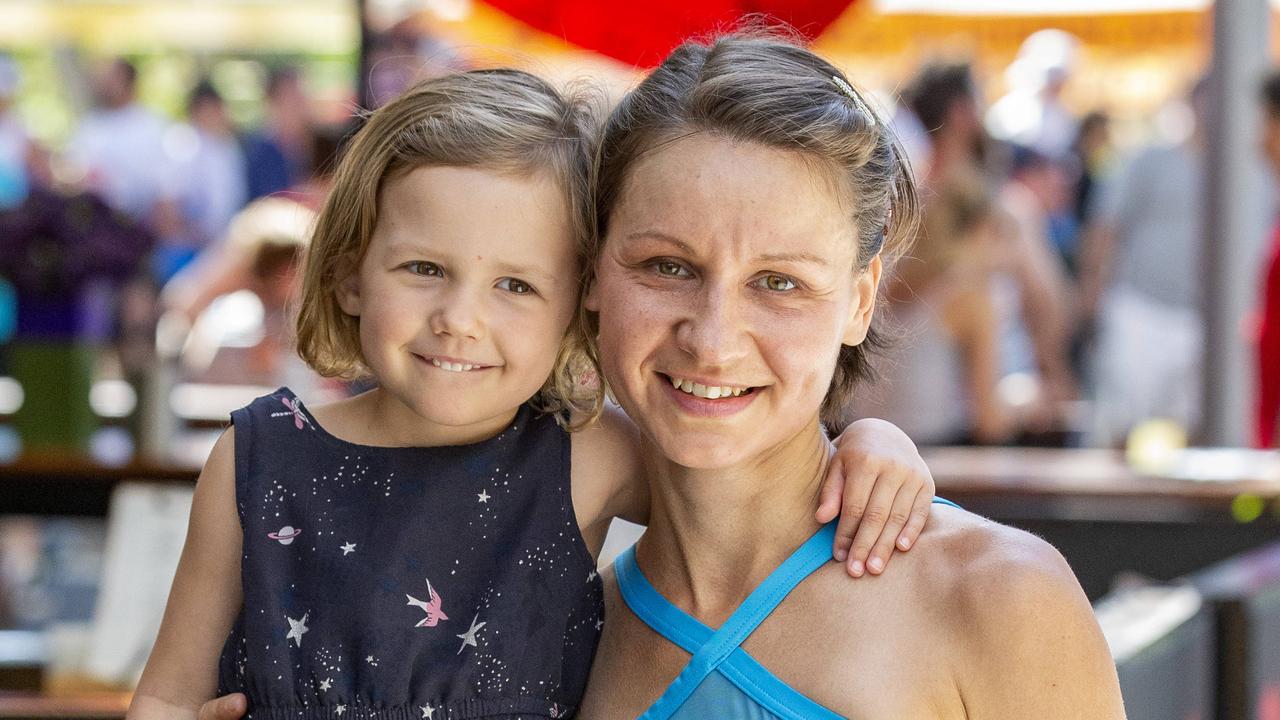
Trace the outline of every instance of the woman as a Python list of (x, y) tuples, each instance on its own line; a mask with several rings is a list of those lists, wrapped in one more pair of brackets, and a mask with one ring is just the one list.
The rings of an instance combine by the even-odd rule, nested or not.
[[(775, 38), (731, 36), (709, 44), (685, 43), (619, 104), (606, 125), (596, 170), (597, 261), (589, 298), (605, 376), (615, 397), (642, 431), (654, 503), (648, 531), (637, 547), (620, 558), (606, 584), (607, 621), (580, 716), (586, 718), (828, 718), (1120, 718), (1123, 712), (1113, 664), (1085, 597), (1063, 559), (1043, 541), (953, 508), (937, 507), (915, 551), (895, 561), (896, 570), (870, 583), (851, 583), (820, 549), (829, 528), (818, 529), (808, 511), (832, 451), (821, 422), (838, 414), (852, 383), (864, 374), (872, 313), (883, 267), (913, 232), (915, 193), (890, 133), (836, 68), (805, 50)], [(722, 387), (718, 400), (690, 395), (690, 384)]]

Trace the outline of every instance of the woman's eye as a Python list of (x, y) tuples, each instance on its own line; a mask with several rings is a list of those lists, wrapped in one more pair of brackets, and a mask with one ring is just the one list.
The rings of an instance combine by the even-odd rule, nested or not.
[(426, 276), (442, 276), (444, 271), (435, 263), (424, 261), (415, 261), (406, 264), (404, 267), (414, 274)]
[(779, 275), (765, 275), (757, 281), (759, 285), (771, 291), (782, 292), (788, 291), (796, 288), (796, 284), (789, 278)]
[(657, 261), (654, 266), (658, 274), (667, 277), (684, 277), (689, 274), (687, 270), (678, 263), (670, 261)]
[(526, 282), (513, 278), (504, 278), (496, 285), (500, 289), (506, 290), (515, 294), (528, 294), (534, 292), (534, 288)]

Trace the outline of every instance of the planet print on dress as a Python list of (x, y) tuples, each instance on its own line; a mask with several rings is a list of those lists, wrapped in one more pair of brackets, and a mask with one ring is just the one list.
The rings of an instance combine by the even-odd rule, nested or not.
[(426, 579), (429, 599), (427, 603), (407, 594), (408, 605), (421, 608), (427, 615), (414, 626), (416, 627), (434, 627), (442, 620), (447, 620), (448, 616), (442, 611), (442, 598), (431, 586), (429, 579)]
[(302, 533), (301, 529), (286, 525), (282, 527), (276, 532), (268, 533), (267, 537), (272, 540), (276, 540), (282, 545), (289, 545)]

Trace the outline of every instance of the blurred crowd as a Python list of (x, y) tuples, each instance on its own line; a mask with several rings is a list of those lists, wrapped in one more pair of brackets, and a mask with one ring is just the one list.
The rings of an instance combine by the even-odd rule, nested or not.
[[(1203, 81), (1186, 89), (1184, 131), (1139, 148), (1117, 149), (1106, 110), (1074, 113), (1062, 99), (1081, 52), (1075, 37), (1045, 29), (1029, 37), (1003, 77), (1004, 94), (986, 107), (972, 67), (964, 62), (928, 62), (902, 87), (891, 117), (923, 190), (925, 220), (916, 244), (886, 278), (884, 311), (894, 342), (877, 364), (878, 381), (862, 390), (847, 415), (884, 417), (898, 424), (920, 444), (985, 444), (1120, 445), (1134, 426), (1149, 418), (1167, 418), (1192, 431), (1200, 418), (1203, 349), (1202, 288)], [(105, 322), (126, 376), (153, 371), (157, 354), (176, 357), (184, 377), (218, 383), (290, 386), (301, 395), (341, 389), (312, 375), (290, 350), (288, 313), (311, 219), (326, 191), (326, 173), (351, 125), (332, 127), (316, 122), (302, 68), (286, 65), (269, 68), (259, 126), (237, 127), (218, 88), (204, 77), (191, 84), (181, 119), (166, 118), (138, 102), (138, 70), (124, 58), (102, 60), (88, 72), (93, 103), (64, 147), (54, 152), (31, 141), (11, 105), (22, 84), (16, 64), (0, 55), (0, 257), (0, 339), (47, 331), (58, 314), (29, 311), (110, 296), (115, 312)], [(374, 106), (425, 75), (460, 69), (465, 62), (445, 44), (402, 27), (372, 41), (360, 105)], [(1253, 328), (1259, 374), (1254, 441), (1261, 446), (1276, 445), (1280, 387), (1280, 248), (1259, 276), (1259, 317)], [(1280, 169), (1280, 82), (1272, 79), (1258, 97), (1267, 120), (1259, 146), (1274, 168)], [(1274, 179), (1256, 183), (1271, 209)], [(72, 313), (71, 324), (83, 332), (86, 313)], [(95, 278), (109, 278), (113, 291), (104, 295)]]
[[(1185, 120), (1178, 131), (1137, 148), (1117, 149), (1105, 110), (1076, 115), (1061, 100), (1080, 53), (1076, 38), (1056, 30), (1042, 30), (1028, 37), (1004, 77), (1008, 92), (986, 108), (969, 64), (929, 62), (907, 83), (894, 117), (924, 191), (925, 224), (911, 253), (900, 261), (887, 286), (888, 310), (899, 336), (879, 365), (880, 380), (855, 402), (850, 415), (877, 415), (895, 421), (921, 444), (1028, 444), (1120, 446), (1135, 427), (1152, 418), (1168, 420), (1193, 435), (1201, 416), (1203, 343), (1203, 203), (1206, 81), (1193, 82), (1181, 104)], [(1258, 394), (1255, 400), (1255, 444), (1277, 445), (1275, 418), (1280, 409), (1280, 345), (1276, 340), (1280, 270), (1273, 258), (1267, 283), (1259, 272), (1260, 293), (1254, 335), (1238, 340), (1257, 343)], [(1266, 130), (1258, 142), (1274, 170), (1280, 173), (1280, 82), (1269, 80), (1257, 103)], [(1252, 219), (1261, 237), (1272, 221), (1274, 182), (1259, 171), (1259, 205), (1267, 214)]]

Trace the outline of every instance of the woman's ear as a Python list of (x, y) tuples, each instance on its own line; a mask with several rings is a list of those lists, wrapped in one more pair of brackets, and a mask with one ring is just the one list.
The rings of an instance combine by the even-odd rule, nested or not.
[(335, 296), (343, 312), (352, 317), (359, 317), (361, 313), (360, 279), (358, 268), (347, 264), (344, 270), (344, 274), (337, 284), (334, 290)]
[(879, 283), (882, 272), (881, 256), (877, 254), (863, 271), (855, 278), (854, 301), (851, 305), (850, 314), (841, 344), (853, 346), (860, 344), (866, 337), (875, 308)]

